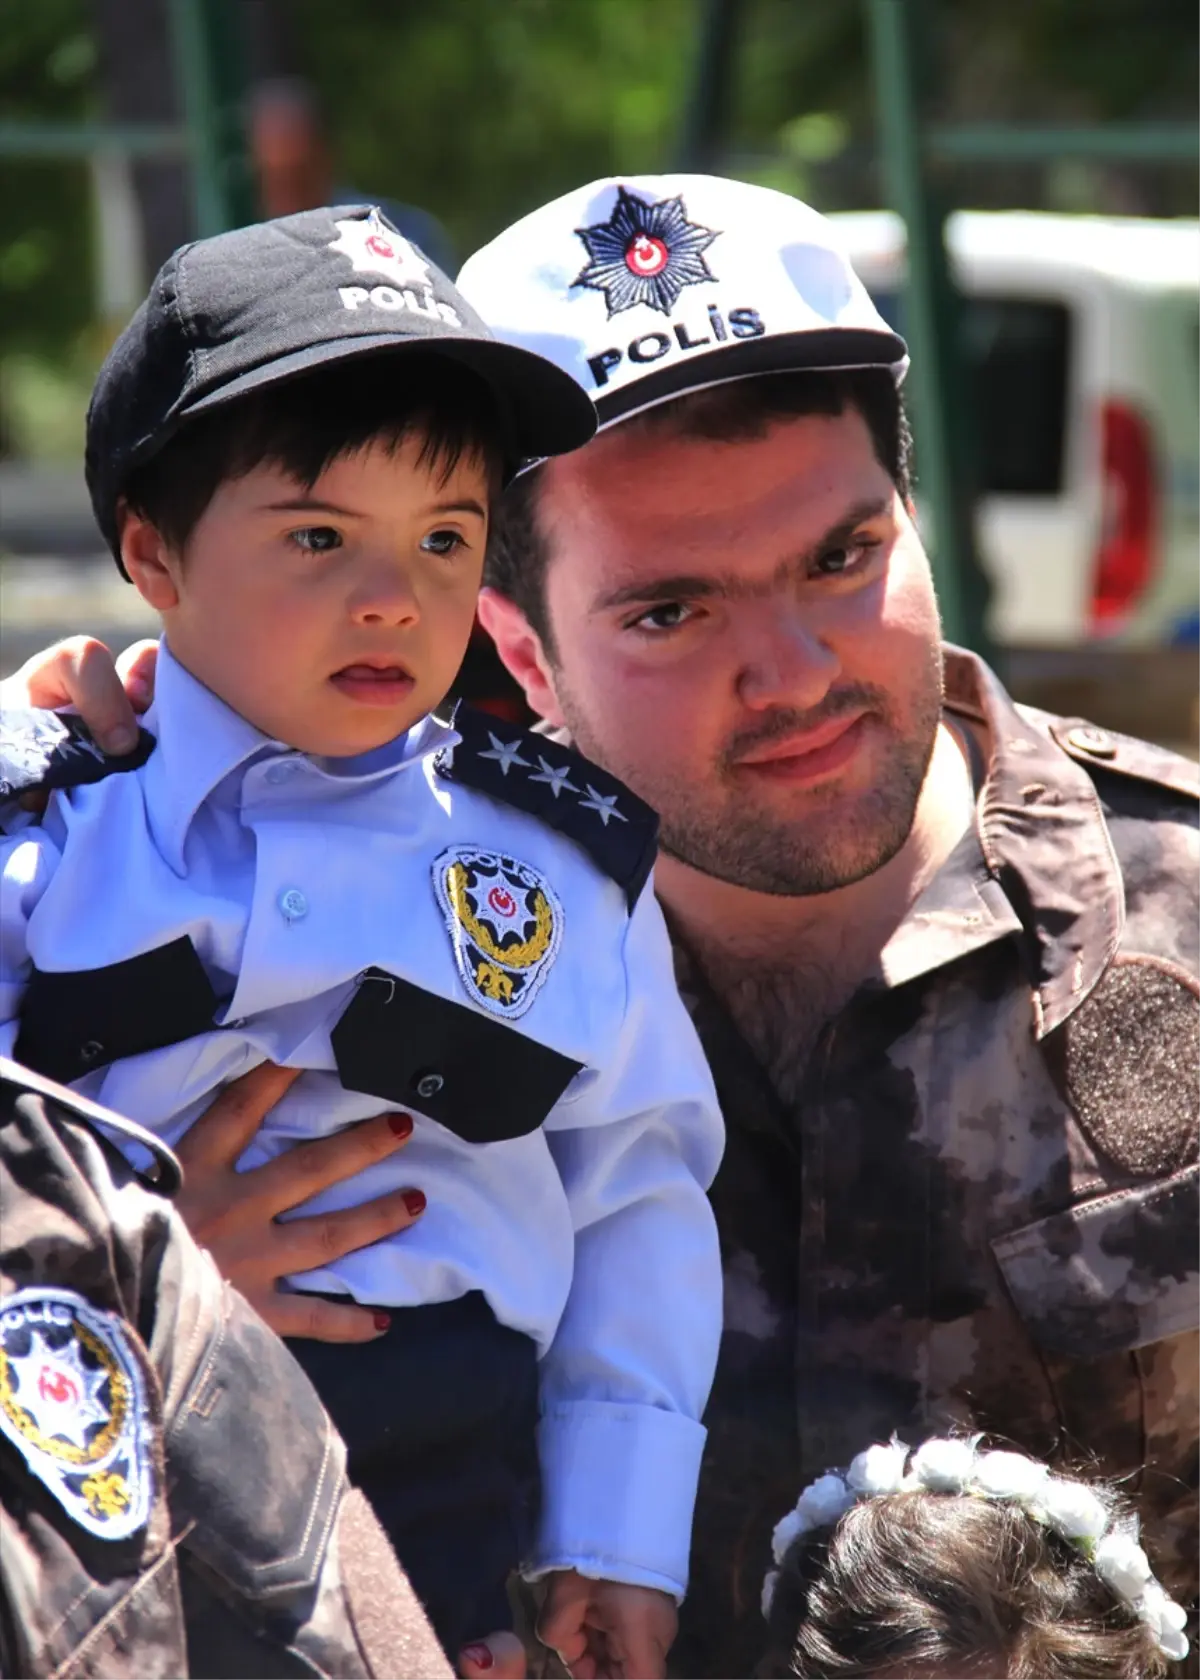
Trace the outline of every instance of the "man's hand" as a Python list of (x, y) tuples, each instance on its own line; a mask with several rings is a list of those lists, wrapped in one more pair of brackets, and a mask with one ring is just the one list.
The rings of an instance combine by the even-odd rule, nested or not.
[(196, 1240), (210, 1250), (220, 1271), (249, 1301), (277, 1334), (337, 1342), (365, 1342), (387, 1329), (387, 1314), (278, 1289), (280, 1278), (320, 1266), (411, 1226), (425, 1208), (425, 1197), (418, 1189), (404, 1189), (345, 1210), (282, 1221), (277, 1219), (329, 1186), (396, 1152), (411, 1135), (412, 1121), (402, 1113), (381, 1116), (290, 1150), (263, 1166), (239, 1173), (235, 1166), (267, 1113), (281, 1098), (301, 1071), (264, 1063), (228, 1086), (176, 1146), (186, 1177), (176, 1205)]
[(666, 1669), (666, 1657), (677, 1631), (677, 1610), (674, 1600), (666, 1593), (645, 1587), (588, 1579), (571, 1570), (551, 1574), (538, 1629), (538, 1638), (558, 1654), (576, 1680), (662, 1680)]
[(57, 709), (72, 707), (78, 711), (102, 750), (116, 757), (132, 751), (137, 742), (136, 714), (147, 710), (152, 698), (157, 643), (143, 640), (126, 649), (115, 663), (107, 646), (92, 637), (70, 638), (33, 657), (4, 682), (0, 696), (6, 706)]

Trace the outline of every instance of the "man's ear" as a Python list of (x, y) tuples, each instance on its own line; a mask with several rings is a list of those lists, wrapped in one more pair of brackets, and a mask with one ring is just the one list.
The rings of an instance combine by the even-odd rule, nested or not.
[(564, 723), (553, 683), (550, 663), (546, 657), (541, 640), (520, 608), (510, 599), (493, 588), (485, 587), (480, 592), (477, 617), (493, 639), (502, 662), (521, 687), (532, 710), (553, 727), (563, 727)]
[(177, 563), (157, 529), (149, 520), (123, 505), (118, 510), (121, 556), (124, 567), (135, 587), (146, 602), (157, 611), (165, 612), (178, 605), (179, 597), (176, 579)]

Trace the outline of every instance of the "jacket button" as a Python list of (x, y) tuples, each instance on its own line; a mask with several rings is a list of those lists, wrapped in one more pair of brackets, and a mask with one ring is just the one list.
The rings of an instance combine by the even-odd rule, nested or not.
[(419, 1097), (427, 1099), (435, 1096), (443, 1089), (445, 1081), (443, 1076), (436, 1072), (431, 1071), (416, 1077), (414, 1083), (416, 1093)]
[(94, 1063), (105, 1054), (105, 1047), (100, 1041), (90, 1040), (81, 1046), (79, 1053), (80, 1060), (86, 1064)]
[(1116, 756), (1117, 748), (1116, 743), (1107, 732), (1095, 726), (1087, 725), (1073, 728), (1069, 733), (1067, 738), (1069, 745), (1096, 758), (1110, 759)]

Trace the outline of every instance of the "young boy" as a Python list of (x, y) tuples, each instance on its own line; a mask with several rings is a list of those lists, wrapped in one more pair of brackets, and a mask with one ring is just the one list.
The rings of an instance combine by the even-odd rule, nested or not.
[[(655, 818), (623, 785), (570, 751), (497, 720), (460, 713), (449, 727), (429, 714), (451, 685), (472, 626), (492, 497), (520, 461), (580, 445), (595, 424), (587, 397), (548, 361), (495, 342), (461, 297), (374, 209), (309, 212), (188, 246), (169, 261), (100, 374), (88, 420), (88, 471), (95, 512), (120, 566), (164, 621), (154, 703), (134, 769), (54, 796), (42, 822), (5, 843), (0, 911), (0, 1048), (175, 1141), (223, 1085), (264, 1058), (305, 1070), (256, 1137), (245, 1166), (387, 1108), (412, 1136), (402, 1170), (423, 1186), (406, 1232), (293, 1280), (296, 1289), (346, 1296), (379, 1309), (388, 1333), (365, 1347), (295, 1344), (351, 1448), (351, 1473), (371, 1497), (449, 1652), (506, 1624), (505, 1576), (521, 1564), (613, 1639), (667, 1647), (685, 1584), (690, 1520), (719, 1325), (719, 1262), (706, 1191), (721, 1153), (721, 1124), (707, 1066), (675, 990), (665, 929), (649, 885)], [(91, 1440), (114, 1397), (69, 1379), (14, 1398), (44, 1440)], [(309, 1206), (344, 1206), (398, 1187), (398, 1165), (387, 1161)], [(33, 1435), (5, 1431), (28, 1456)]]

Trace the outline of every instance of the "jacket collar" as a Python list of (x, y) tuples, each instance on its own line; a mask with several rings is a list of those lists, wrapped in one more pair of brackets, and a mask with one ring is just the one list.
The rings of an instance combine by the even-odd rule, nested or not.
[(946, 708), (981, 727), (986, 737), (987, 775), (978, 802), (978, 835), (990, 879), (999, 886), (1018, 923), (1034, 993), (1035, 1030), (1039, 1039), (1061, 1026), (1096, 986), (1120, 943), (1125, 913), (1122, 877), (1092, 779), (1030, 714), (1013, 702), (991, 670), (976, 655), (947, 647), (945, 669)]

